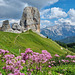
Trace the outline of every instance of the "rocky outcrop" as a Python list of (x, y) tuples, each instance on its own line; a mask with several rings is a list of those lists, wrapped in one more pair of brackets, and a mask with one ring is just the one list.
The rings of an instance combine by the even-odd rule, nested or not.
[(15, 30), (17, 30), (19, 25), (17, 24), (19, 23), (13, 23), (12, 25), (12, 29)]
[(40, 32), (40, 14), (37, 8), (33, 7), (26, 7), (23, 12), (23, 13), (22, 17), (20, 21), (20, 26), (18, 23), (14, 23), (13, 22), (12, 27), (10, 27), (9, 22), (8, 20), (3, 21), (3, 24), (1, 28), (0, 27), (0, 31), (8, 32), (17, 33), (21, 33), (26, 31), (30, 29), (37, 32)]
[(22, 33), (22, 31), (14, 30), (12, 29), (10, 29), (4, 32), (6, 32), (17, 33)]
[(23, 28), (17, 23), (13, 23), (12, 26), (13, 31), (14, 30), (23, 31)]
[(23, 12), (22, 18), (20, 22), (20, 25), (23, 27), (27, 30), (32, 29), (32, 30), (40, 32), (40, 14), (37, 8), (33, 7), (26, 7)]
[(12, 28), (10, 27), (9, 23), (9, 22), (10, 21), (6, 20), (2, 22), (4, 23), (3, 24), (1, 28), (1, 31), (6, 31)]

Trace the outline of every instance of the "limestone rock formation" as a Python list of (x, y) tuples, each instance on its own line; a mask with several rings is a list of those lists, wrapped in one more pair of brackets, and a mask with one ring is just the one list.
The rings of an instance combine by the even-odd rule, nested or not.
[(13, 23), (12, 25), (12, 29), (15, 30), (17, 30), (18, 24), (19, 23)]
[(19, 23), (14, 23), (12, 24), (12, 28), (13, 30), (17, 30), (21, 31), (22, 29), (20, 25), (17, 24)]
[(12, 28), (6, 31), (5, 32), (17, 33), (22, 33), (22, 31), (14, 30)]
[(26, 31), (30, 29), (39, 33), (40, 31), (40, 14), (37, 8), (33, 7), (26, 7), (23, 12), (23, 13), (22, 17), (20, 21), (20, 25), (17, 23), (13, 23), (11, 28), (10, 24), (9, 26), (9, 21), (7, 20), (3, 21), (2, 27), (0, 27), (0, 31), (8, 32), (17, 33), (21, 33)]
[(26, 7), (23, 12), (22, 18), (20, 22), (20, 25), (26, 29), (24, 30), (27, 30), (32, 29), (32, 30), (40, 32), (40, 14), (37, 8), (33, 7)]
[(1, 31), (6, 31), (12, 28), (10, 27), (9, 23), (9, 22), (10, 21), (6, 20), (2, 22), (4, 23), (3, 24), (1, 28)]

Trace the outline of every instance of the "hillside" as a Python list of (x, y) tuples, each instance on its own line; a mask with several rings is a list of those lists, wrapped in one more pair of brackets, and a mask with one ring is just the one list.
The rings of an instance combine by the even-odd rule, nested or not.
[(41, 34), (45, 35), (46, 36), (47, 36), (53, 40), (58, 40), (58, 41), (65, 38), (72, 36), (75, 36), (75, 26), (73, 25), (55, 25), (53, 26), (52, 26), (41, 29)]
[(61, 46), (75, 53), (75, 43), (68, 43), (68, 44), (58, 41), (54, 41), (57, 43)]
[(8, 50), (12, 53), (18, 55), (19, 55), (19, 49), (21, 52), (25, 52), (26, 47), (27, 48), (31, 48), (33, 51), (41, 53), (41, 50), (46, 50), (52, 54), (52, 55), (56, 54), (56, 53), (60, 55), (66, 53), (66, 51), (63, 47), (63, 49), (61, 49), (61, 46), (60, 46), (56, 43), (50, 39), (40, 37), (39, 35), (31, 31), (28, 31), (24, 33), (19, 34), (6, 32), (1, 32), (0, 30), (0, 49), (3, 49)]
[(61, 41), (59, 42), (70, 43), (74, 43), (75, 41), (75, 36), (71, 36), (73, 37), (68, 37), (64, 39), (58, 41)]

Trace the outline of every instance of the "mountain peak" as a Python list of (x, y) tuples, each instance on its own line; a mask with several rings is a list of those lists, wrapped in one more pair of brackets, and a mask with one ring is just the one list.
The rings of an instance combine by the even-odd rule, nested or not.
[(41, 29), (41, 33), (46, 36), (48, 36), (48, 37), (53, 39), (54, 40), (60, 40), (70, 36), (75, 36), (75, 26), (73, 25), (54, 25), (56, 26), (52, 26)]

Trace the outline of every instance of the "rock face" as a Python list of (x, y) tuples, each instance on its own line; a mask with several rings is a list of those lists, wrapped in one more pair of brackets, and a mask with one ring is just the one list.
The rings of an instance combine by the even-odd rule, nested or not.
[(75, 36), (75, 25), (70, 25), (64, 24), (66, 25), (61, 24), (63, 25), (56, 25), (48, 27), (41, 29), (41, 34), (44, 34), (42, 35), (47, 36), (53, 40), (55, 40), (59, 41), (68, 37), (70, 37)]
[(12, 29), (15, 30), (22, 31), (22, 27), (19, 25), (17, 24), (19, 23), (13, 23), (12, 25)]
[(6, 20), (2, 22), (4, 23), (3, 24), (1, 28), (1, 31), (6, 31), (12, 28), (10, 27), (9, 23), (9, 22), (10, 21)]
[(19, 29), (18, 28), (18, 23), (13, 23), (12, 25), (12, 29), (15, 30)]
[(33, 7), (26, 7), (23, 12), (22, 18), (20, 22), (20, 25), (25, 28), (25, 30), (33, 29), (31, 30), (36, 31), (40, 32), (40, 14), (37, 8)]
[(37, 8), (33, 7), (26, 7), (23, 12), (23, 13), (22, 17), (20, 21), (20, 26), (18, 23), (14, 23), (13, 22), (12, 27), (10, 27), (9, 22), (8, 20), (3, 21), (2, 27), (0, 27), (0, 31), (9, 32), (16, 33), (20, 33), (25, 32), (30, 29), (39, 33), (40, 31), (40, 14)]

